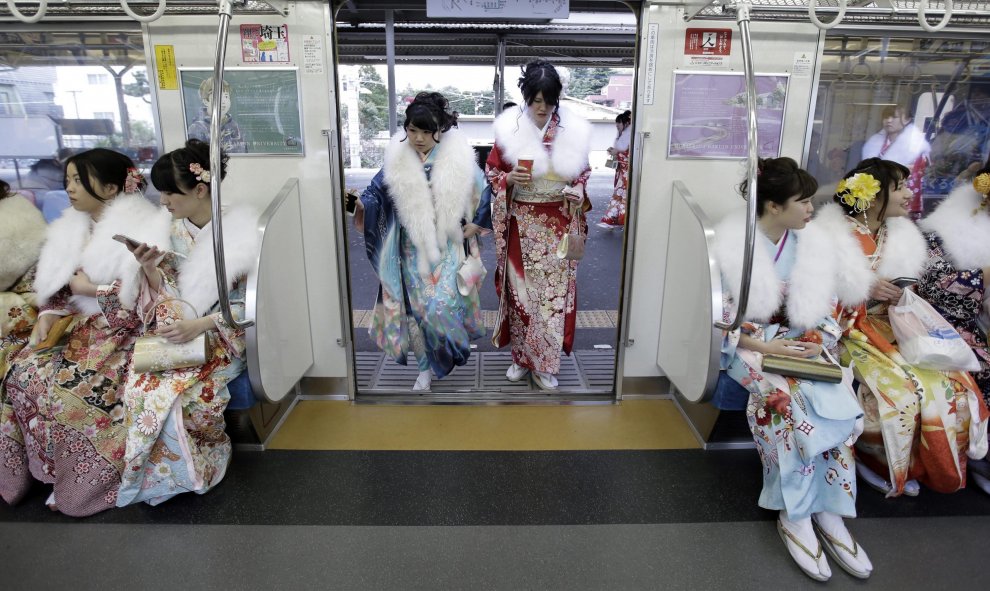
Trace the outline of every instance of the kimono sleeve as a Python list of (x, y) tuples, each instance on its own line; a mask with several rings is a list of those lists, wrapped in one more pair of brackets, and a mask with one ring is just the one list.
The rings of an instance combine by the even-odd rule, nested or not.
[(507, 175), (512, 169), (511, 165), (505, 162), (497, 144), (495, 144), (489, 154), (486, 163), (485, 174), (494, 193), (498, 193), (507, 189), (506, 178)]
[(480, 195), (477, 207), (472, 223), (487, 230), (493, 230), (492, 219), (492, 189), (491, 184), (487, 182), (485, 175), (479, 170), (477, 170), (476, 179), (476, 192), (480, 189)]
[(360, 197), (361, 202), (364, 209), (364, 235), (366, 251), (369, 259), (377, 269), (377, 246), (381, 241), (386, 230), (383, 223), (385, 194), (385, 189), (383, 183), (383, 170), (380, 170), (372, 180)]
[(119, 300), (120, 284), (119, 280), (111, 284), (98, 286), (97, 295), (97, 300), (109, 327), (115, 331), (121, 330), (130, 331), (136, 330), (142, 325), (143, 321), (136, 310), (127, 310)]
[[(224, 319), (222, 313), (217, 312), (211, 316), (216, 327), (217, 333), (225, 348), (233, 357), (242, 358), (246, 349), (245, 334), (244, 330), (231, 327)], [(237, 279), (230, 294), (231, 312), (235, 320), (239, 322), (243, 320), (245, 315), (245, 297), (246, 277), (242, 276)]]
[[(726, 370), (731, 363), (735, 355), (742, 333), (741, 327), (733, 331), (722, 331), (723, 336), (720, 351), (720, 370)], [(735, 313), (736, 308), (733, 297), (727, 291), (723, 291), (723, 306), (722, 321), (727, 323)]]

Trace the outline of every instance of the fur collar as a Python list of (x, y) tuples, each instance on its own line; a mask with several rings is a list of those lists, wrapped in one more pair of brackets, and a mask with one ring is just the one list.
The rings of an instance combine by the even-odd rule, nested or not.
[[(260, 238), (258, 226), (259, 216), (255, 210), (247, 206), (237, 206), (222, 214), (224, 248), (227, 289), (231, 289), (238, 278), (249, 274), (256, 265), (260, 247)], [(195, 241), (185, 260), (180, 262), (178, 284), (181, 297), (195, 307), (198, 316), (204, 316), (219, 300), (213, 251), (212, 228), (208, 225), (200, 231), (199, 239)], [(174, 220), (173, 231), (177, 231), (184, 224), (184, 220)]]
[(919, 223), (923, 231), (936, 233), (941, 240), (945, 251), (953, 265), (960, 270), (990, 267), (990, 213), (982, 211), (973, 216), (973, 211), (979, 207), (982, 199), (970, 183), (958, 187), (926, 218)]
[[(796, 261), (786, 288), (786, 304), (789, 323), (792, 328), (809, 329), (834, 312), (834, 299), (837, 295), (843, 302), (854, 305), (866, 300), (871, 286), (872, 273), (859, 245), (849, 231), (841, 209), (825, 207), (803, 230), (792, 232), (797, 239)], [(758, 242), (754, 251), (752, 279), (746, 319), (765, 323), (782, 306), (784, 287), (777, 279), (772, 258), (757, 235)], [(731, 293), (738, 289), (742, 276), (743, 248), (745, 229), (745, 209), (730, 214), (715, 227), (715, 254), (725, 280), (723, 289)]]
[(922, 234), (912, 220), (906, 217), (889, 218), (885, 221), (886, 229), (886, 237), (880, 253), (877, 275), (882, 278), (893, 279), (904, 277), (919, 278), (928, 258), (928, 246)]
[(15, 194), (0, 200), (0, 291), (5, 291), (11, 287), (37, 262), (46, 233), (46, 223), (39, 209), (22, 196)]
[(429, 182), (420, 159), (401, 131), (394, 136), (385, 152), (383, 174), (385, 184), (392, 198), (399, 221), (417, 250), (420, 274), (428, 275), (441, 259), (441, 251), (446, 249), (448, 239), (459, 245), (463, 238), (461, 220), (472, 219), (474, 190), (477, 168), (475, 153), (461, 131), (452, 129), (441, 135), (437, 145)]
[[(68, 283), (74, 273), (81, 268), (96, 285), (108, 285), (119, 279), (121, 283), (118, 299), (125, 308), (132, 309), (136, 301), (140, 277), (140, 266), (127, 248), (111, 239), (117, 233), (168, 250), (170, 216), (166, 210), (151, 203), (140, 194), (119, 194), (105, 208), (100, 220), (94, 224), (88, 214), (69, 208), (49, 226), (46, 241), (42, 249), (34, 287), (42, 304)], [(72, 296), (71, 301), (81, 313), (91, 315), (101, 311), (94, 297)]]
[(588, 168), (588, 156), (590, 143), (591, 125), (581, 116), (561, 105), (557, 110), (560, 120), (549, 154), (543, 146), (543, 133), (527, 118), (522, 106), (508, 109), (495, 119), (493, 126), (495, 139), (504, 160), (509, 163), (515, 164), (521, 156), (530, 155), (534, 157), (533, 174), (537, 177), (544, 176), (551, 168), (558, 176), (572, 181)]

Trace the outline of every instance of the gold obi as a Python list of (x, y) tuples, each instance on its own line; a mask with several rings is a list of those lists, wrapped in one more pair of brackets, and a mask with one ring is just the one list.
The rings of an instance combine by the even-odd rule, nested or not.
[(533, 203), (544, 203), (562, 201), (564, 198), (562, 191), (568, 184), (567, 180), (555, 175), (552, 171), (545, 176), (538, 178), (534, 178), (528, 185), (515, 185), (513, 191), (513, 200), (518, 202)]

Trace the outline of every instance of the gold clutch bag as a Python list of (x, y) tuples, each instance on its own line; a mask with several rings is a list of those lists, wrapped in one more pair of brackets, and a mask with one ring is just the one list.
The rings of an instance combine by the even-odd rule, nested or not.
[[(138, 338), (135, 343), (133, 355), (133, 370), (138, 373), (156, 373), (169, 370), (201, 366), (209, 361), (210, 355), (209, 344), (206, 333), (202, 333), (187, 343), (175, 344), (158, 335), (147, 335)], [(174, 299), (187, 305), (195, 311), (191, 304), (182, 300)], [(145, 324), (149, 323), (147, 318)]]
[(762, 369), (767, 372), (787, 376), (804, 379), (834, 383), (841, 383), (843, 376), (841, 367), (836, 364), (830, 362), (780, 355), (774, 355), (770, 354), (763, 357)]

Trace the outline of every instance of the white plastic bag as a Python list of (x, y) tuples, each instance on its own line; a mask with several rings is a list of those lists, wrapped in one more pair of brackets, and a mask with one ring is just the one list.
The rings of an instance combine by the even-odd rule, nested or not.
[(978, 359), (968, 344), (950, 324), (929, 304), (910, 290), (905, 289), (897, 305), (889, 308), (889, 319), (901, 354), (907, 362), (922, 368), (951, 371), (979, 371), (981, 367)]

